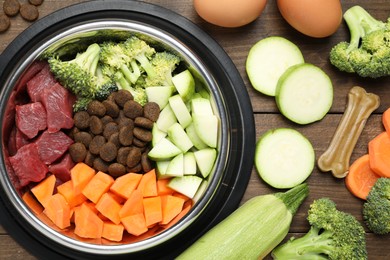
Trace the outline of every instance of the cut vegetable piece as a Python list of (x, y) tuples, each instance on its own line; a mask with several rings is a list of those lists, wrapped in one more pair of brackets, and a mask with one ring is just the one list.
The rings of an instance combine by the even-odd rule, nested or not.
[[(169, 103), (172, 110), (177, 120), (183, 128), (185, 128), (192, 122), (192, 118), (186, 106), (186, 105), (180, 96), (181, 95), (175, 95), (169, 98)], [(159, 128), (162, 130), (164, 129)]]
[(142, 214), (143, 214), (144, 211), (143, 206), (143, 197), (142, 192), (138, 190), (134, 190), (131, 194), (127, 201), (124, 204), (120, 210), (119, 213), (120, 218), (123, 218), (131, 215)]
[(115, 224), (107, 221), (103, 223), (102, 238), (109, 239), (107, 240), (119, 242), (121, 241), (123, 236), (124, 228), (122, 224)]
[(215, 149), (211, 148), (204, 148), (206, 149), (199, 150), (194, 152), (194, 156), (196, 160), (197, 165), (201, 174), (205, 178), (210, 174), (213, 168), (217, 155), (217, 153)]
[(217, 147), (218, 133), (218, 118), (214, 115), (193, 114), (193, 121), (194, 127), (199, 138), (206, 144), (210, 147), (215, 148)]
[(190, 71), (189, 70), (185, 70), (172, 77), (172, 81), (181, 98), (182, 98), (184, 102), (186, 102), (190, 100), (195, 92), (195, 81)]
[(71, 180), (72, 178), (73, 187), (77, 192), (81, 192), (87, 184), (93, 177), (96, 173), (94, 169), (84, 163), (77, 163), (71, 170)]
[(27, 191), (22, 195), (22, 199), (27, 206), (37, 215), (41, 214), (42, 213), (44, 209), (43, 207), (36, 199), (30, 191)]
[(198, 177), (199, 176), (187, 175), (189, 176), (177, 177), (172, 178), (168, 185), (170, 188), (185, 195), (186, 196), (192, 199), (196, 193), (202, 181), (202, 178)]
[(369, 159), (371, 168), (374, 172), (382, 177), (390, 178), (390, 137), (387, 132), (383, 132), (377, 136), (369, 142), (368, 146), (369, 150)]
[(106, 193), (101, 196), (95, 207), (101, 214), (110, 220), (115, 224), (120, 224), (120, 220), (119, 211), (120, 211), (122, 206), (121, 206), (110, 194)]
[(171, 227), (178, 222), (190, 211), (192, 207), (192, 202), (190, 201), (186, 201), (183, 206), (183, 210), (172, 220), (166, 225), (163, 226), (163, 227), (165, 230)]
[(166, 132), (169, 128), (171, 126), (175, 123), (177, 122), (176, 116), (175, 115), (170, 105), (168, 103), (161, 111), (159, 116), (156, 122), (157, 126), (161, 131)]
[(131, 215), (121, 219), (121, 221), (127, 232), (135, 236), (138, 236), (148, 231), (148, 229), (145, 220), (144, 214), (134, 214), (136, 215)]
[(390, 108), (389, 108), (383, 113), (382, 118), (382, 122), (385, 129), (388, 134), (390, 135)]
[(75, 226), (74, 233), (79, 236), (83, 238), (101, 238), (103, 229), (103, 225), (104, 223), (92, 209), (85, 203), (84, 203), (78, 207), (75, 211)]
[(171, 160), (168, 160), (164, 161), (157, 161), (156, 163), (156, 167), (158, 178), (159, 179), (171, 178), (169, 177), (171, 176), (166, 175), (166, 171)]
[(113, 177), (103, 172), (99, 171), (90, 181), (85, 187), (82, 191), (82, 194), (88, 198), (88, 199), (96, 204), (103, 194), (107, 192), (110, 188), (114, 181)]
[(168, 187), (168, 186), (170, 179), (158, 179), (157, 182), (157, 186), (158, 194), (159, 196), (166, 195), (170, 195), (174, 193), (174, 192), (175, 191)]
[(314, 167), (315, 161), (315, 152), (309, 140), (296, 130), (287, 128), (279, 128), (267, 131), (266, 133), (262, 135), (256, 145), (255, 158), (255, 166), (261, 178), (267, 183), (273, 187), (281, 189), (291, 188), (305, 181), (311, 173)]
[(53, 195), (46, 201), (46, 206), (44, 210), (45, 215), (59, 228), (62, 229), (66, 228), (70, 226), (70, 208), (64, 197), (61, 194), (57, 193)]
[(184, 168), (184, 157), (182, 153), (180, 153), (171, 160), (166, 170), (165, 175), (166, 176), (175, 177), (179, 176), (183, 176)]
[(145, 88), (145, 92), (147, 96), (148, 100), (148, 102), (154, 102), (158, 104), (160, 108), (161, 111), (168, 103), (169, 98), (172, 96), (172, 87), (168, 86), (156, 86), (154, 87), (149, 87)]
[(281, 113), (286, 117), (292, 121), (299, 124), (309, 124), (322, 119), (328, 112), (332, 106), (333, 98), (333, 85), (328, 75), (318, 67), (307, 63), (291, 66), (281, 77), (278, 82), (275, 95), (277, 105)]
[(148, 197), (157, 196), (157, 189), (156, 176), (155, 169), (152, 169), (152, 170), (142, 175), (141, 181), (140, 182), (137, 188), (137, 190), (141, 191), (143, 197)]
[(58, 186), (57, 187), (57, 192), (64, 196), (65, 199), (71, 208), (73, 208), (80, 205), (88, 199), (80, 192), (82, 191), (77, 191), (77, 190), (73, 188), (73, 185), (72, 180), (70, 180)]
[(157, 123), (154, 123), (152, 130), (152, 147), (156, 145), (161, 139), (166, 137), (167, 135), (167, 133), (163, 131), (158, 128)]
[(195, 203), (196, 203), (203, 196), (208, 184), (208, 181), (207, 180), (203, 180), (197, 191), (192, 200), (194, 204)]
[(170, 159), (179, 154), (183, 152), (182, 151), (166, 138), (163, 138), (149, 151), (148, 156), (153, 160), (157, 161)]
[(201, 149), (206, 148), (209, 146), (203, 142), (199, 137), (194, 126), (194, 125), (193, 121), (185, 130), (188, 136), (193, 144), (197, 149)]
[(31, 187), (31, 192), (33, 193), (36, 198), (41, 204), (44, 207), (53, 194), (56, 181), (56, 179), (55, 175), (51, 175), (45, 179), (32, 188)]
[(143, 200), (144, 212), (146, 224), (147, 228), (157, 223), (161, 222), (162, 218), (162, 210), (161, 197), (159, 196), (155, 197), (144, 198)]
[(347, 175), (345, 179), (345, 183), (348, 190), (355, 196), (364, 200), (365, 200), (369, 193), (371, 189), (379, 177), (370, 167), (369, 155), (367, 154), (360, 157), (352, 163), (350, 167)]
[(182, 211), (185, 200), (181, 198), (169, 195), (164, 195), (166, 196), (161, 196), (162, 214), (162, 219), (160, 224), (164, 225), (169, 223), (172, 220)]
[(167, 133), (169, 138), (173, 143), (174, 144), (185, 153), (186, 152), (193, 147), (193, 143), (192, 142), (186, 133), (183, 128), (179, 123), (175, 123), (168, 129)]
[(195, 157), (193, 152), (189, 152), (185, 153), (183, 158), (184, 162), (184, 167), (183, 174), (186, 175), (195, 175), (197, 172), (197, 166)]
[(302, 53), (296, 45), (290, 41), (282, 37), (273, 36), (261, 40), (254, 45), (249, 51), (246, 63), (246, 71), (253, 87), (258, 91), (269, 96), (275, 96), (277, 83), (282, 74), (291, 66), (303, 63), (304, 59)]
[(200, 98), (195, 98), (191, 100), (191, 109), (192, 113), (203, 115), (214, 115), (213, 110), (211, 106), (210, 100), (205, 98), (199, 97)]
[(117, 178), (116, 178), (114, 182), (110, 188), (111, 191), (120, 196), (124, 198), (128, 199), (133, 191), (137, 188), (141, 180), (142, 176), (141, 174), (132, 173), (128, 173), (124, 175)]

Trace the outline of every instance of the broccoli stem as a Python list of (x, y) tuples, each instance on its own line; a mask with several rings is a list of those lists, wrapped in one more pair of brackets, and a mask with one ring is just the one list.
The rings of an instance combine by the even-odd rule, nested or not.
[(385, 23), (376, 19), (369, 14), (365, 9), (359, 6), (353, 6), (346, 11), (343, 16), (346, 22), (350, 32), (350, 37), (351, 37), (349, 46), (347, 49), (347, 53), (355, 49), (359, 48), (361, 42), (361, 38), (370, 33), (377, 30), (385, 28)]
[(273, 250), (272, 255), (274, 259), (314, 259), (328, 259), (327, 255), (331, 253), (333, 249), (332, 243), (331, 232), (327, 231), (322, 231), (312, 226), (308, 233), (303, 236), (304, 237), (290, 239), (288, 242), (280, 246)]
[(95, 75), (99, 59), (100, 47), (98, 44), (94, 43), (89, 46), (86, 51), (76, 56), (76, 58), (72, 61), (70, 62), (74, 62), (87, 71), (92, 75)]
[(141, 74), (141, 73), (138, 66), (135, 61), (134, 59), (130, 64), (133, 71), (130, 70), (125, 64), (121, 65), (120, 69), (123, 74), (127, 80), (128, 80), (133, 84), (135, 84)]

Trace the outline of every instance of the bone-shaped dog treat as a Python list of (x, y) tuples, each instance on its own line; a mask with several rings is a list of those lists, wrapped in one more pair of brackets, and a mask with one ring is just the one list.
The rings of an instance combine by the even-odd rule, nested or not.
[(368, 118), (374, 110), (378, 108), (380, 101), (379, 97), (372, 93), (367, 93), (362, 87), (354, 86), (349, 92), (347, 106), (339, 124), (328, 148), (318, 159), (318, 166), (322, 172), (326, 172), (331, 171), (334, 177), (340, 178), (344, 178), (348, 173), (350, 157), (360, 135), (365, 125)]

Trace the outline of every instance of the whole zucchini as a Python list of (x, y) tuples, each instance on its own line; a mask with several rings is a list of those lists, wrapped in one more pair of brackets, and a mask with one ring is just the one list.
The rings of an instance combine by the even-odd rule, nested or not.
[(207, 232), (181, 254), (177, 258), (178, 260), (211, 259), (259, 259), (263, 258), (284, 239), (288, 232), (294, 215), (299, 207), (307, 196), (309, 192), (307, 184), (303, 183), (283, 193), (268, 194), (255, 197), (249, 200), (222, 221)]

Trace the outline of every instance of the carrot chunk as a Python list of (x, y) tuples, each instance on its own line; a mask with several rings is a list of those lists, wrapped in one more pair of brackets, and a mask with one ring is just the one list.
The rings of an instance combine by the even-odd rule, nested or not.
[(369, 159), (371, 168), (374, 172), (382, 177), (390, 177), (390, 136), (385, 132), (383, 132), (370, 141), (368, 145), (369, 149)]
[(73, 184), (72, 180), (70, 180), (58, 186), (57, 187), (57, 192), (64, 196), (64, 197), (68, 203), (71, 208), (75, 207), (79, 205), (80, 205), (88, 199), (80, 192), (82, 191), (78, 191), (73, 188)]
[(167, 224), (162, 226), (164, 229), (165, 230), (171, 227), (178, 222), (191, 210), (192, 206), (192, 202), (190, 201), (186, 201), (183, 206), (183, 208), (181, 212)]
[(370, 167), (369, 155), (367, 154), (362, 156), (353, 162), (349, 169), (348, 174), (345, 179), (345, 183), (348, 190), (355, 196), (364, 200), (365, 200), (371, 189), (379, 177)]
[(389, 108), (383, 113), (382, 118), (382, 123), (387, 133), (390, 135), (390, 108)]
[(143, 205), (143, 197), (141, 191), (137, 190), (134, 190), (127, 201), (124, 204), (119, 212), (120, 219), (131, 215), (139, 214), (143, 214), (144, 210)]
[(70, 226), (70, 208), (64, 197), (61, 194), (57, 193), (53, 195), (47, 200), (46, 205), (44, 212), (48, 217), (55, 225), (61, 229), (62, 229), (66, 228)]
[(124, 226), (121, 224), (115, 224), (107, 221), (103, 223), (102, 237), (111, 241), (115, 241), (118, 242), (122, 240), (124, 230)]
[(104, 223), (90, 207), (85, 203), (83, 203), (75, 212), (75, 226), (74, 233), (80, 237), (85, 238), (101, 238), (103, 229), (103, 223)]
[(77, 163), (71, 170), (71, 178), (73, 183), (73, 187), (77, 192), (81, 192), (87, 184), (92, 178), (95, 174), (95, 170), (84, 163)]
[(161, 197), (162, 212), (162, 219), (161, 223), (162, 225), (167, 224), (173, 219), (182, 211), (185, 200), (182, 198), (177, 197), (169, 195), (166, 195)]
[(157, 188), (157, 183), (155, 170), (154, 169), (142, 175), (142, 177), (137, 189), (141, 191), (144, 197), (151, 197), (156, 196), (158, 195)]
[(99, 171), (87, 184), (82, 191), (82, 194), (88, 198), (91, 202), (97, 203), (101, 196), (105, 193), (110, 189), (110, 187), (114, 181), (113, 177), (107, 174), (100, 171)]
[(119, 212), (122, 206), (109, 194), (108, 193), (104, 193), (99, 200), (95, 207), (100, 213), (116, 224), (119, 224), (120, 222)]
[(137, 188), (142, 177), (142, 174), (130, 173), (124, 175), (117, 178), (112, 185), (110, 189), (113, 192), (126, 199), (128, 199), (129, 198), (131, 193)]
[(41, 204), (44, 208), (47, 202), (53, 194), (56, 181), (56, 179), (55, 175), (50, 175), (45, 179), (32, 188), (31, 187), (31, 191), (37, 199)]
[(158, 179), (157, 182), (157, 187), (158, 195), (170, 195), (174, 193), (174, 190), (173, 190), (169, 187), (168, 186), (169, 181), (172, 180), (169, 178), (165, 178), (167, 179)]
[(145, 218), (143, 214), (134, 214), (136, 215), (131, 215), (121, 219), (121, 221), (127, 232), (135, 236), (138, 236), (148, 231), (148, 229), (146, 223)]
[(42, 205), (41, 205), (30, 191), (27, 192), (26, 192), (22, 195), (22, 199), (31, 210), (37, 215), (41, 214), (42, 213), (44, 209)]
[(157, 223), (161, 222), (162, 218), (162, 212), (161, 197), (157, 196), (156, 197), (152, 197), (144, 198), (143, 201), (144, 213), (147, 227), (148, 226), (149, 227)]

